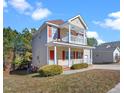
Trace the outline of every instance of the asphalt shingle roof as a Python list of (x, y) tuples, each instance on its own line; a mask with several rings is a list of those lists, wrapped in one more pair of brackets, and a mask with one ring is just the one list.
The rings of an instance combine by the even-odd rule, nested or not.
[(50, 21), (46, 21), (48, 22), (59, 25), (63, 24), (65, 22), (62, 20), (48, 20)]
[(118, 46), (120, 49), (120, 41), (114, 41), (116, 42), (112, 42), (104, 43), (98, 46), (93, 50), (95, 51), (114, 51)]

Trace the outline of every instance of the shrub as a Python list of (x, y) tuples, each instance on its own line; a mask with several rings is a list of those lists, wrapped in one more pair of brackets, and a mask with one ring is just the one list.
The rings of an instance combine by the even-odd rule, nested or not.
[(71, 67), (71, 69), (78, 69), (87, 68), (88, 66), (88, 64), (86, 63), (81, 63), (79, 64), (73, 64)]
[(18, 56), (17, 56), (13, 62), (13, 64), (17, 65), (18, 67), (22, 62), (22, 58)]
[(63, 70), (62, 66), (58, 65), (45, 65), (47, 66), (43, 66), (39, 68), (39, 72), (41, 76), (52, 76), (60, 74), (64, 71)]

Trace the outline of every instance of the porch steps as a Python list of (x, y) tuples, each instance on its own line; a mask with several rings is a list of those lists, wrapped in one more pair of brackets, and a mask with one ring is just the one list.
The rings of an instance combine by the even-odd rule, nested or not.
[(65, 71), (70, 70), (70, 68), (66, 66), (63, 66), (63, 70)]

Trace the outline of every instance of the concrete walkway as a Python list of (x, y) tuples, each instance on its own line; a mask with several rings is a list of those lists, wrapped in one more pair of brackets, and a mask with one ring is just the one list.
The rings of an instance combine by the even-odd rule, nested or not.
[(106, 93), (120, 93), (120, 83), (118, 84), (113, 88), (109, 91)]
[(81, 72), (93, 69), (91, 66), (90, 67), (82, 69), (76, 70), (68, 70), (63, 72), (63, 74), (71, 74), (79, 72)]
[(120, 65), (118, 64), (106, 64), (102, 65), (92, 65), (87, 68), (82, 69), (78, 70), (72, 70), (64, 71), (63, 74), (71, 74), (84, 71), (95, 69), (102, 69), (115, 70), (120, 70)]

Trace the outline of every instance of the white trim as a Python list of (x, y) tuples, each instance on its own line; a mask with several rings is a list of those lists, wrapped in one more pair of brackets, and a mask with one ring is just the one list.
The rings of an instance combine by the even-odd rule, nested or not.
[(79, 17), (82, 22), (83, 24), (84, 22), (84, 26), (86, 27), (87, 30), (88, 28), (82, 17), (79, 15), (76, 16), (68, 20), (68, 22), (70, 22), (75, 19)]
[(49, 64), (49, 48), (47, 46), (47, 64)]
[(86, 45), (86, 32), (85, 34), (86, 30), (84, 30), (83, 40), (84, 38), (83, 44)]
[(49, 42), (48, 30), (48, 24), (47, 27), (47, 42)]
[(69, 37), (69, 43), (71, 40), (71, 27), (69, 23), (68, 27), (69, 25), (69, 35), (68, 33)]
[(92, 64), (92, 49), (90, 49), (90, 62), (91, 60), (90, 64)]
[(68, 46), (73, 47), (78, 47), (88, 49), (95, 49), (95, 47), (88, 46), (84, 45), (80, 45), (67, 43), (59, 42), (54, 41), (54, 42), (47, 43), (46, 46), (66, 46), (70, 47)]
[(68, 65), (70, 68), (71, 56), (71, 50), (69, 46), (68, 51)]
[(57, 64), (57, 56), (56, 58), (57, 54), (56, 56), (57, 50), (55, 45), (54, 48), (54, 64)]

